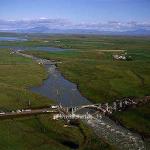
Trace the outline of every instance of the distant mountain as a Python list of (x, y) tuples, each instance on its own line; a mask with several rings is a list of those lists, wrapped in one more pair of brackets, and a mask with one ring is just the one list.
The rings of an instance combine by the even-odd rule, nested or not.
[(129, 31), (123, 32), (127, 35), (150, 35), (150, 30), (141, 29), (137, 29), (139, 30)]
[[(150, 34), (150, 30), (138, 29), (139, 30), (126, 31), (120, 32), (122, 31), (103, 31), (88, 29), (51, 29), (45, 26), (37, 26), (37, 27), (26, 29), (20, 29), (11, 31), (11, 32), (24, 33), (45, 33), (60, 34), (89, 34), (104, 35), (131, 35), (129, 36), (133, 35), (138, 36), (138, 35), (145, 36), (149, 36)], [(5, 31), (6, 33), (6, 30)]]
[(49, 31), (49, 28), (45, 26), (40, 26), (36, 27), (27, 29), (18, 29), (17, 32), (21, 32), (34, 33), (45, 33)]
[(38, 26), (40, 27), (29, 28), (31, 29), (26, 29), (16, 30), (16, 32), (27, 33), (51, 33), (55, 34), (59, 33), (66, 34), (64, 33), (69, 34), (91, 34), (89, 33), (93, 34), (91, 33), (95, 34), (98, 32), (95, 30), (79, 29), (51, 29), (47, 27), (43, 26)]

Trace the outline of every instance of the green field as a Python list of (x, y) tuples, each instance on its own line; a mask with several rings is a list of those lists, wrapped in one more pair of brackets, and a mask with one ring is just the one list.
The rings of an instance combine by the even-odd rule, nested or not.
[[(77, 36), (63, 37), (59, 36), (54, 38), (50, 37), (46, 39), (40, 39), (41, 44), (43, 40), (47, 40), (50, 42), (45, 45), (52, 45), (56, 47), (70, 48), (74, 50), (70, 50), (61, 52), (49, 52), (31, 51), (25, 52), (39, 57), (61, 61), (62, 61), (62, 64), (58, 64), (58, 66), (64, 76), (68, 79), (77, 84), (79, 89), (83, 95), (95, 103), (104, 102), (111, 102), (115, 99), (119, 98), (132, 96), (133, 97), (140, 97), (144, 96), (149, 95), (150, 87), (150, 37), (113, 37), (81, 36)], [(116, 115), (116, 119), (117, 118), (126, 126), (135, 130), (144, 135), (150, 135), (150, 131), (146, 128), (149, 126), (150, 122), (149, 118), (147, 117), (150, 113), (149, 109), (147, 109), (147, 106), (142, 106), (145, 108), (138, 108), (134, 110)], [(133, 61), (113, 61), (112, 54), (123, 53), (119, 50), (123, 50), (127, 51), (128, 55), (132, 56)], [(114, 50), (116, 51), (109, 51)]]
[(78, 127), (66, 127), (68, 128), (63, 127), (64, 123), (65, 122), (51, 120), (51, 116), (47, 115), (39, 115), (37, 116), (25, 118), (19, 119), (21, 118), (10, 120), (0, 120), (0, 149), (3, 150), (32, 150), (30, 149), (39, 150), (49, 150), (47, 149), (56, 150), (61, 150), (59, 149), (66, 150), (72, 149), (74, 148), (83, 149), (88, 150), (86, 149), (93, 150), (100, 149), (104, 150), (108, 149), (112, 149), (112, 147), (111, 147), (103, 141), (101, 141), (95, 137), (95, 136), (91, 130), (83, 125), (82, 124)]
[[(95, 134), (89, 129), (84, 125), (82, 123), (78, 126), (74, 127), (69, 127), (65, 128), (64, 126), (65, 122), (61, 121), (55, 121), (51, 120), (52, 116), (48, 115), (37, 115), (30, 117), (19, 118), (13, 119), (5, 119), (7, 120), (0, 119), (0, 150), (32, 150), (30, 149), (39, 150), (49, 150), (47, 149), (56, 150), (61, 150), (59, 149), (65, 150), (74, 148), (94, 150), (99, 148), (104, 149), (112, 149), (112, 146), (109, 145), (104, 141), (96, 138)], [(49, 106), (53, 101), (39, 95), (30, 92), (29, 87), (35, 86), (41, 84), (43, 79), (47, 77), (46, 71), (42, 65), (37, 64), (30, 59), (24, 58), (20, 56), (12, 55), (8, 49), (0, 49), (0, 111), (10, 111), (14, 110), (19, 109), (29, 108), (28, 103), (30, 99), (32, 109), (33, 108), (40, 107)]]
[[(66, 40), (62, 39), (58, 39), (65, 49), (69, 43), (74, 50), (65, 51), (61, 52), (43, 52), (31, 51), (27, 52), (43, 58), (59, 60), (63, 62), (59, 67), (65, 77), (78, 84), (79, 88), (83, 95), (84, 95), (90, 99), (94, 102), (100, 102), (111, 101), (116, 98), (127, 96), (142, 96), (149, 95), (150, 87), (150, 52), (149, 48), (150, 48), (148, 39), (132, 38), (129, 40), (128, 38), (124, 39), (124, 38), (119, 39), (118, 37), (114, 38), (107, 37), (102, 39), (97, 37), (97, 42), (94, 41), (95, 37), (94, 39), (88, 38), (83, 38), (68, 39), (68, 44)], [(127, 54), (132, 56), (133, 61), (112, 61), (112, 54), (118, 52), (111, 52), (110, 49), (113, 50), (125, 50), (129, 53)], [(106, 43), (110, 42), (114, 44), (113, 46), (109, 47), (109, 45), (104, 45), (102, 50), (101, 45), (102, 41)], [(136, 44), (134, 48), (133, 46), (134, 42)], [(140, 46), (137, 48), (137, 44)], [(88, 45), (88, 48), (84, 48)], [(79, 47), (78, 43), (81, 44)], [(99, 45), (97, 44), (99, 40)], [(138, 48), (141, 47), (141, 50)], [(104, 52), (103, 50), (107, 50)]]
[(42, 83), (42, 79), (46, 78), (47, 76), (45, 71), (43, 67), (39, 65), (32, 62), (32, 60), (21, 57), (15, 56), (16, 55), (11, 55), (9, 51), (4, 49), (5, 50), (0, 50), (0, 99), (0, 106), (1, 110), (10, 110), (19, 108), (19, 109), (28, 107), (28, 103), (29, 99), (31, 101), (31, 105), (32, 107), (45, 106), (50, 105), (51, 101), (45, 98), (43, 101), (41, 96), (33, 94), (34, 93), (29, 92), (28, 88), (34, 85), (38, 85), (38, 84)]

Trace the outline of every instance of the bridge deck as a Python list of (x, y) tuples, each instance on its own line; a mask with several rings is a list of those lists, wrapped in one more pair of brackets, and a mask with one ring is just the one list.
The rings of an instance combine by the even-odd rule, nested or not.
[(12, 118), (25, 116), (32, 115), (41, 114), (54, 113), (58, 113), (57, 109), (48, 108), (45, 108), (41, 109), (32, 109), (18, 110), (14, 112), (15, 111), (9, 112), (1, 112), (0, 114), (0, 118), (5, 118), (3, 119), (8, 118)]

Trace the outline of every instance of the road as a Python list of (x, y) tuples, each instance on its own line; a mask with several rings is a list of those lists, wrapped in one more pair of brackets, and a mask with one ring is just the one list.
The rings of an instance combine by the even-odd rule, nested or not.
[(43, 114), (54, 113), (58, 113), (58, 110), (54, 108), (42, 108), (40, 109), (29, 109), (19, 110), (8, 112), (0, 112), (0, 120), (2, 118), (4, 119), (7, 118), (5, 119), (10, 118), (20, 117), (32, 115)]

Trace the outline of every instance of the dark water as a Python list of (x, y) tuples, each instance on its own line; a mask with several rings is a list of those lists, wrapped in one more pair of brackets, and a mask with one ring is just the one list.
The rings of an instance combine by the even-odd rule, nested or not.
[(65, 79), (58, 70), (57, 70), (55, 65), (45, 65), (47, 69), (49, 74), (48, 79), (44, 81), (42, 85), (38, 87), (35, 87), (31, 88), (31, 91), (47, 97), (54, 100), (59, 104), (60, 103), (65, 106), (77, 106), (85, 104), (90, 104), (90, 100), (89, 102), (85, 97), (82, 96), (78, 90), (76, 85)]
[(38, 51), (42, 50), (40, 51), (54, 52), (59, 51), (57, 52), (62, 51), (67, 50), (65, 49), (59, 48), (47, 47), (28, 47), (24, 46), (20, 47), (16, 46), (0, 46), (0, 49), (4, 48), (16, 50), (16, 51), (19, 50), (40, 50)]
[(0, 37), (0, 41), (27, 41), (27, 39), (18, 37)]
[[(30, 46), (31, 47), (25, 46), (1, 46), (0, 44), (0, 48), (6, 48), (16, 50), (35, 50), (48, 51), (52, 52), (61, 51), (67, 50), (68, 49), (56, 48), (50, 47), (46, 47), (40, 46), (42, 47)], [(12, 41), (27, 41), (28, 39), (20, 37), (0, 37), (0, 41), (9, 41), (7, 42)]]

